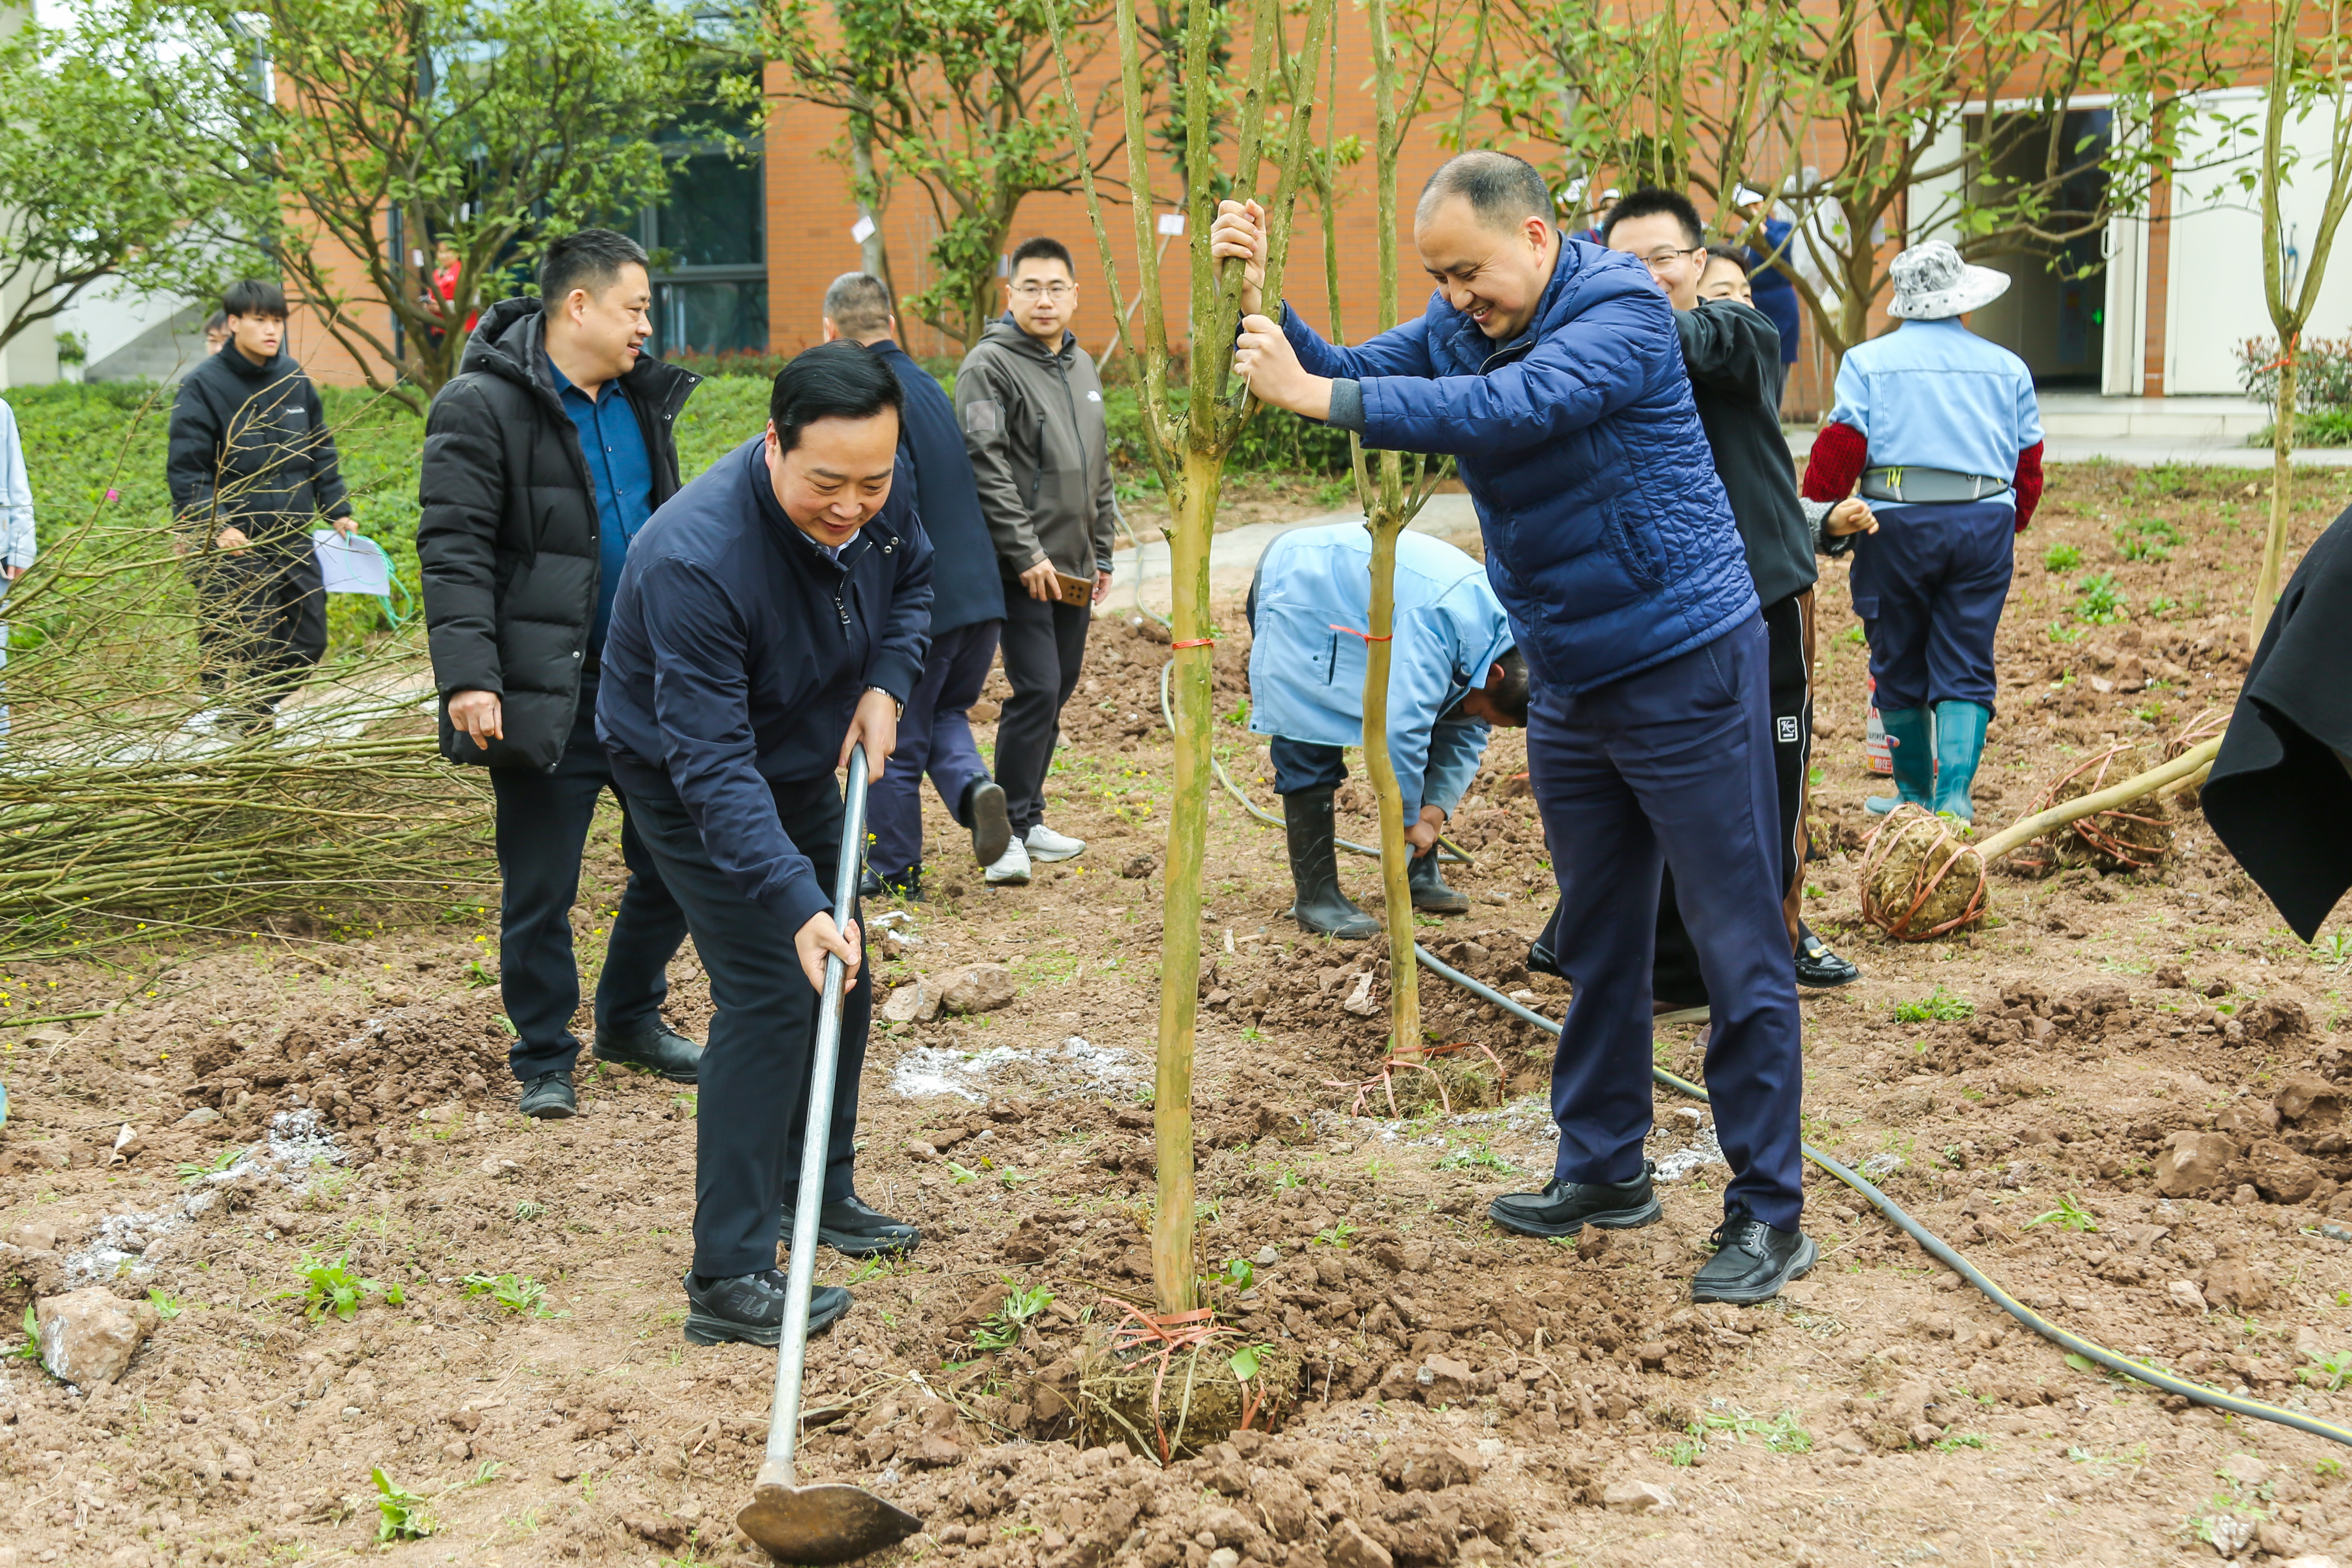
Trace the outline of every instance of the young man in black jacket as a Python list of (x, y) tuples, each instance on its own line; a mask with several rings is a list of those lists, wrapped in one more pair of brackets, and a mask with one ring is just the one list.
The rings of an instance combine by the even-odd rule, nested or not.
[(226, 345), (190, 371), (175, 394), (169, 433), (166, 473), (176, 517), (199, 538), (194, 569), (200, 601), (200, 679), (212, 703), (201, 722), (267, 727), (278, 705), (322, 658), (327, 641), (324, 592), (310, 532), (320, 517), (347, 535), (352, 527), (351, 509), (317, 387), (282, 347), (287, 321), (286, 296), (276, 283), (247, 279), (233, 284), (223, 297)]
[(1012, 834), (1006, 791), (992, 778), (971, 733), (968, 711), (982, 695), (1004, 622), (1005, 599), (993, 545), (953, 404), (937, 382), (895, 342), (898, 327), (886, 284), (869, 273), (851, 272), (835, 278), (824, 298), (824, 340), (846, 340), (860, 344), (889, 367), (905, 398), (900, 451), (910, 465), (917, 512), (935, 553), (929, 652), (922, 674), (898, 726), (897, 766), (871, 788), (867, 817), (874, 841), (862, 891), (870, 898), (890, 889), (909, 899), (919, 895), (923, 845), (920, 786), (927, 773), (957, 821), (971, 831), (977, 862), (985, 869), (1007, 853)]
[[(454, 761), (488, 766), (497, 804), (497, 849), (502, 878), (500, 975), (523, 1114), (567, 1118), (578, 1109), (571, 1073), (580, 1048), (569, 1027), (580, 1000), (570, 921), (584, 843), (600, 792), (614, 782), (593, 727), (605, 625), (631, 537), (679, 486), (674, 423), (699, 377), (645, 356), (650, 292), (644, 250), (617, 232), (591, 228), (554, 241), (541, 267), (541, 298), (502, 300), (482, 315), (455, 377), (433, 402), (423, 455), (418, 541), (430, 650), (442, 706), (441, 748)], [(667, 965), (684, 937), (687, 924), (649, 859), (624, 800), (622, 849), (631, 876), (614, 919), (594, 1005), (595, 1058), (693, 1082), (699, 1048), (662, 1021)]]
[[(1818, 576), (1812, 542), (1778, 414), (1780, 338), (1771, 321), (1751, 306), (1727, 299), (1702, 300), (1697, 290), (1709, 259), (1696, 208), (1679, 193), (1653, 187), (1630, 192), (1612, 208), (1602, 228), (1602, 244), (1640, 258), (1671, 302), (1697, 411), (1734, 515), (1766, 622), (1785, 904), (1798, 982), (1812, 988), (1843, 985), (1859, 977), (1853, 966), (1822, 944), (1801, 917), (1804, 821), (1812, 720), (1813, 587)], [(1694, 944), (1681, 919), (1669, 873), (1660, 911), (1653, 997), (1679, 1008), (1709, 1001)]]
[[(919, 1233), (859, 1202), (853, 1186), (857, 1097), (873, 997), (856, 926), (835, 927), (830, 890), (842, 852), (843, 793), (834, 775), (860, 744), (876, 776), (894, 749), (898, 717), (922, 674), (933, 564), (899, 448), (901, 390), (885, 363), (855, 345), (835, 341), (805, 351), (777, 375), (766, 434), (725, 456), (659, 510), (632, 549), (614, 606), (597, 725), (622, 792), (666, 883), (685, 910), (717, 1002), (700, 1080), (694, 1264), (687, 1281), (688, 1341), (778, 1343), (783, 1308), (777, 1216), (793, 1212), (805, 1126), (819, 999), (828, 954), (849, 967), (819, 1234), (827, 1244), (855, 1256), (912, 1248)], [(850, 1304), (845, 1289), (822, 1286), (811, 1301), (811, 1329), (831, 1322)]]

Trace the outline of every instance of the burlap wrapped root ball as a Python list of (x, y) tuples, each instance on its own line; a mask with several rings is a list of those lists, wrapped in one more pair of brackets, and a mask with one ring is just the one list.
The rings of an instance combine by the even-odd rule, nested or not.
[(1984, 915), (1987, 899), (1985, 862), (1976, 849), (1958, 837), (1955, 821), (1907, 802), (1891, 812), (1865, 846), (1862, 873), (1863, 914), (1866, 921), (1901, 941), (1924, 941), (1976, 924)]

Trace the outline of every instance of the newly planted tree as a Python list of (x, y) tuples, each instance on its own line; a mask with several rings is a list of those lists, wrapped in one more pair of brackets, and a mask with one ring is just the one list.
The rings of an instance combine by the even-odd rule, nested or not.
[[(1244, 201), (1257, 194), (1270, 130), (1280, 139), (1265, 290), (1276, 298), (1290, 234), (1289, 214), (1307, 152), (1312, 92), (1332, 10), (1331, 0), (1307, 0), (1303, 45), (1286, 70), (1278, 0), (1249, 0), (1250, 64), (1234, 117), (1234, 164), (1231, 176), (1197, 151), (1211, 146), (1212, 94), (1187, 90), (1183, 176), (1192, 351), (1188, 385), (1174, 381), (1167, 299), (1157, 254), (1144, 73), (1146, 44), (1134, 0), (1118, 0), (1115, 14), (1142, 327), (1139, 342), (1131, 340), (1104, 207), (1087, 161), (1077, 161), (1087, 207), (1129, 359), (1137, 368), (1147, 448), (1168, 497), (1172, 602), (1174, 788), (1166, 865), (1154, 1113), (1158, 1177), (1152, 1249), (1156, 1304), (1163, 1317), (1198, 1307), (1192, 1092), (1201, 944), (1202, 873), (1211, 766), (1213, 627), (1210, 612), (1210, 542), (1225, 461), (1257, 404), (1218, 370), (1238, 323), (1243, 279), (1240, 263), (1213, 261), (1209, 236), (1216, 202), (1228, 192)], [(1214, 79), (1218, 27), (1197, 7), (1184, 31), (1184, 79), (1195, 89)], [(1077, 94), (1059, 13), (1053, 45), (1069, 115), (1077, 119)], [(1273, 98), (1278, 86), (1292, 99), (1286, 125), (1275, 118)]]
[[(2293, 493), (2292, 453), (2295, 423), (2301, 338), (2317, 304), (2336, 235), (2352, 195), (2352, 55), (2347, 55), (2342, 0), (2328, 0), (2324, 31), (2305, 38), (2305, 0), (2275, 0), (2270, 36), (2271, 84), (2264, 109), (2258, 181), (2263, 235), (2264, 298), (2279, 343), (2273, 432), (2273, 476), (2269, 523), (2252, 605), (2249, 643), (2258, 645), (2278, 598)], [(2284, 241), (2283, 184), (2293, 178), (2298, 162), (2291, 130), (2315, 118), (2325, 124), (2326, 188), (2318, 222), (2305, 252), (2295, 259)]]
[[(1364, 757), (1378, 804), (1385, 921), (1389, 949), (1392, 1055), (1402, 1061), (1419, 1061), (1423, 1055), (1410, 879), (1410, 859), (1401, 791), (1389, 745), (1388, 698), (1394, 636), (1394, 579), (1399, 538), (1423, 507), (1446, 465), (1430, 458), (1384, 450), (1368, 458), (1359, 435), (1350, 434), (1351, 459), (1357, 491), (1372, 540), (1362, 717)], [(1373, 153), (1377, 256), (1376, 331), (1386, 331), (1398, 323), (1397, 162), (1403, 136), (1422, 106), (1422, 82), (1416, 79), (1411, 99), (1399, 109), (1388, 0), (1367, 0), (1366, 10), (1372, 58), (1375, 129)], [(1326, 252), (1333, 248), (1326, 204)], [(1268, 287), (1267, 305), (1278, 310), (1278, 296)], [(1339, 327), (1336, 293), (1333, 307), (1335, 335)]]

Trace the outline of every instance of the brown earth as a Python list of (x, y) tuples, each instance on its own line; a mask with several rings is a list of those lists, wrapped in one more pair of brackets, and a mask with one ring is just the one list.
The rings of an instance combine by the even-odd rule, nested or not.
[[(2333, 1444), (2073, 1368), (1822, 1176), (1808, 1215), (1824, 1265), (1769, 1309), (1691, 1309), (1685, 1289), (1720, 1203), (1706, 1111), (1662, 1094), (1654, 1153), (1679, 1169), (1658, 1227), (1555, 1247), (1496, 1234), (1484, 1203), (1549, 1173), (1543, 1039), (1434, 981), (1423, 988), (1431, 1027), (1482, 1048), (1447, 1071), (1453, 1113), (1394, 1118), (1357, 1091), (1380, 1061), (1386, 976), (1373, 948), (1299, 938), (1278, 836), (1220, 796), (1212, 811), (1199, 1092), (1203, 1254), (1235, 1348), (1263, 1343), (1303, 1367), (1286, 1421), (1169, 1467), (1070, 1440), (1080, 1343), (1149, 1296), (1150, 1072), (1168, 749), (1156, 703), (1160, 642), (1118, 621), (1097, 629), (1055, 787), (1054, 821), (1092, 846), (1024, 891), (984, 890), (936, 805), (930, 898), (872, 917), (888, 982), (1002, 962), (1019, 986), (1008, 1005), (877, 1033), (864, 1074), (864, 1195), (927, 1229), (910, 1261), (871, 1270), (823, 1256), (858, 1304), (814, 1350), (807, 1471), (866, 1481), (930, 1521), (890, 1563), (1370, 1568), (1452, 1563), (2137, 1563), (2352, 1555), (2352, 1503)], [(417, 1497), (434, 1532), (388, 1560), (503, 1563), (747, 1562), (731, 1527), (762, 1442), (772, 1354), (680, 1341), (694, 1168), (690, 1092), (591, 1073), (578, 1121), (532, 1124), (514, 1115), (495, 988), (476, 984), (495, 920), (469, 903), (430, 929), (108, 949), (110, 961), (0, 972), (0, 1019), (105, 1010), (104, 1018), (6, 1030), (11, 1123), (0, 1140), (0, 1313), (92, 1281), (164, 1311), (119, 1385), (76, 1390), (22, 1360), (0, 1369), (0, 1564), (322, 1562), (367, 1552), (380, 1526), (373, 1468)], [(1806, 996), (1809, 1138), (1883, 1175), (1887, 1192), (2030, 1303), (2110, 1347), (2337, 1421), (2352, 1416), (2352, 1047), (2342, 958), (2296, 944), (2189, 810), (2158, 872), (1995, 876), (1995, 925), (1960, 939), (1902, 947), (1858, 927), (1863, 652), (1835, 565), (1824, 580), (1814, 924), (1864, 968), (1859, 985)], [(2233, 694), (2263, 502), (2242, 476), (2062, 468), (2021, 554), (2000, 660), (2007, 688), (1979, 798), (1997, 826), (2094, 750), (2129, 741), (2152, 763), (2165, 737)], [(1478, 912), (1425, 932), (1443, 954), (1557, 1017), (1566, 988), (1523, 969), (1550, 886), (1516, 736), (1502, 737), (1455, 822)], [(348, 1322), (297, 1295), (305, 1260), (345, 1260), (359, 1295)], [(607, 820), (578, 933), (592, 954), (618, 875)], [(2180, 534), (2168, 559), (2120, 560), (2113, 530), (2156, 517)], [(1245, 695), (1246, 632), (1232, 626), (1217, 654), (1221, 715)], [(2084, 626), (2077, 582), (2113, 571), (2129, 617)], [(1216, 743), (1266, 805), (1262, 748), (1230, 719)], [(689, 954), (677, 968), (675, 1022), (698, 1032), (709, 997)], [(2342, 502), (2334, 476), (2308, 478), (2297, 549)], [(1660, 1061), (1695, 1075), (1689, 1030), (1667, 1030)], [(1343, 831), (1372, 834), (1360, 785)]]

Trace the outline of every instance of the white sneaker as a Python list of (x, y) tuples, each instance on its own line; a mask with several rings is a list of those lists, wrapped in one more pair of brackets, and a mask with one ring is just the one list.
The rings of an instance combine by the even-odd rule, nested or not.
[(1031, 857), (1041, 862), (1055, 862), (1075, 857), (1083, 852), (1087, 847), (1085, 841), (1059, 833), (1040, 823), (1031, 828), (1025, 837), (1025, 846)]
[(1026, 885), (1031, 881), (1032, 870), (1030, 857), (1023, 842), (1016, 839), (1010, 843), (1003, 855), (985, 869), (984, 883), (988, 885)]

